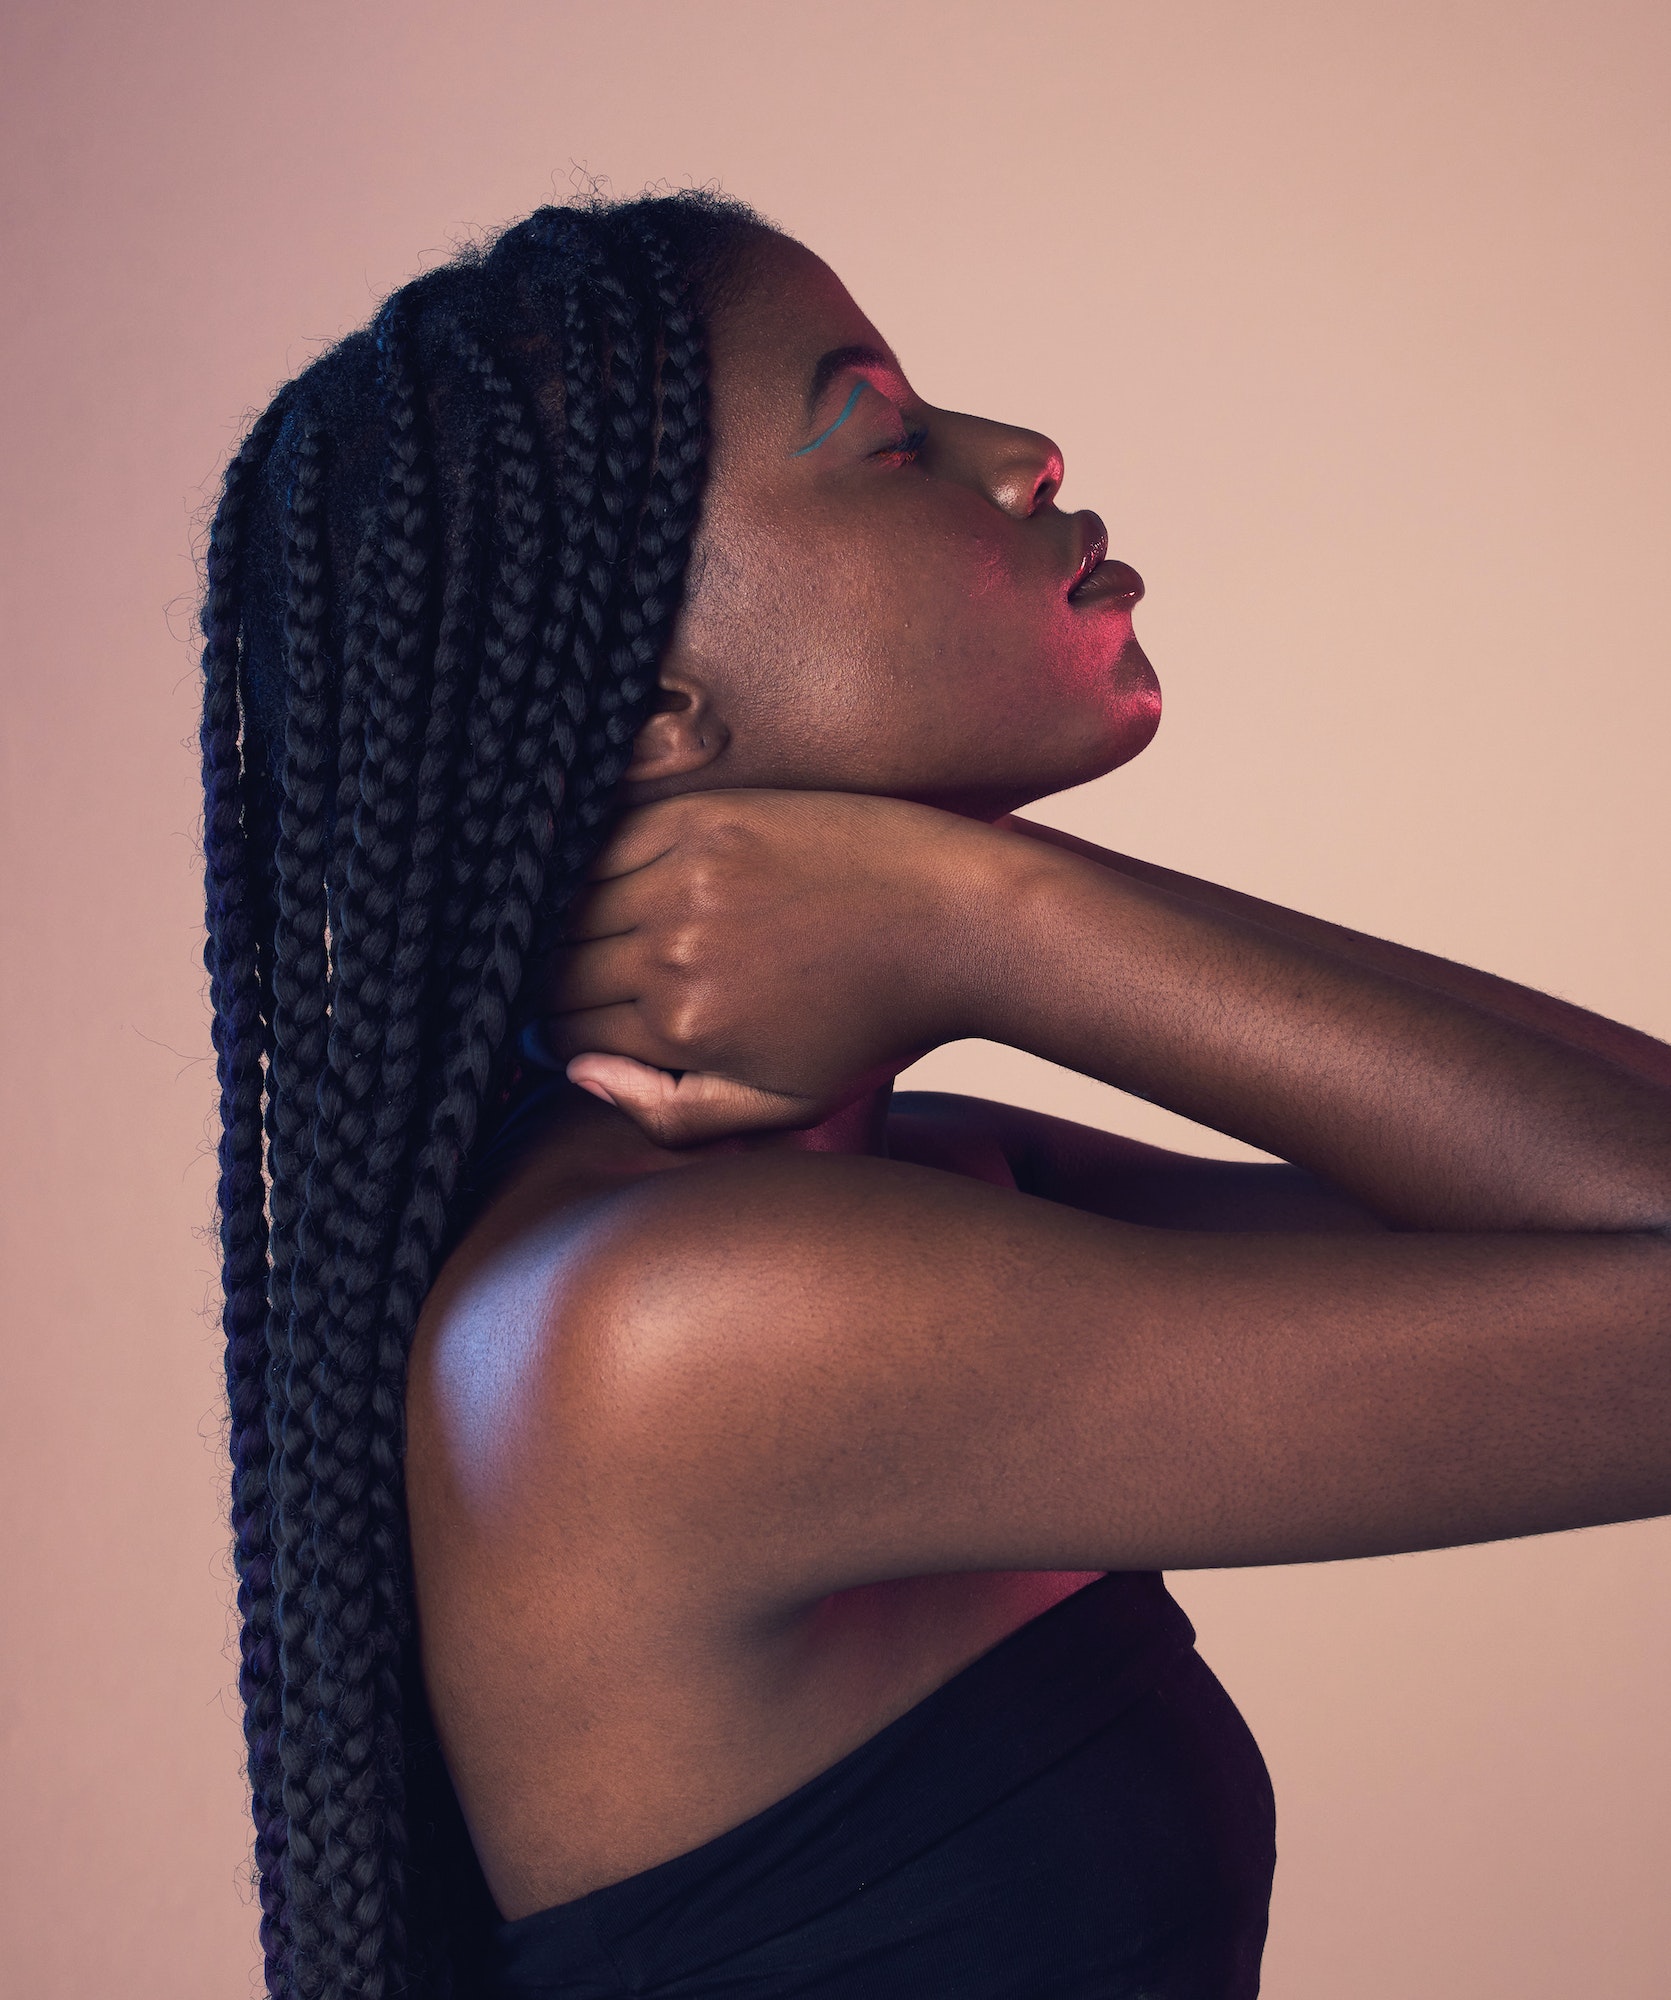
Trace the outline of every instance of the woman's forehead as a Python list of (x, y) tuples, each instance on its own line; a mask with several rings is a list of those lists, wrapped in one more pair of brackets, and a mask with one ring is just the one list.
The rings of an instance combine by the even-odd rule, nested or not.
[(802, 408), (810, 405), (819, 387), (820, 362), (833, 352), (853, 347), (887, 351), (885, 342), (832, 269), (804, 246), (772, 233), (751, 244), (739, 279), (713, 314), (710, 331), (716, 395), (722, 397), (752, 384), (770, 391), (775, 402), (791, 395)]

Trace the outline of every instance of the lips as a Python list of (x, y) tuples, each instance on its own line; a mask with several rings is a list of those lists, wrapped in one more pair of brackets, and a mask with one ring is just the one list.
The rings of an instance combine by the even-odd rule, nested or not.
[(1144, 593), (1143, 579), (1129, 564), (1107, 558), (1107, 530), (1100, 517), (1090, 510), (1082, 510), (1075, 518), (1080, 538), (1080, 558), (1067, 592), (1070, 601), (1077, 602), (1089, 597), (1099, 600), (1122, 600), (1134, 604)]

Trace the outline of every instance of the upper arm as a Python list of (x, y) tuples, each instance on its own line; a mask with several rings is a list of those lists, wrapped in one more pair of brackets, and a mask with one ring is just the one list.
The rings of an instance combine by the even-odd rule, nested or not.
[(589, 1417), (589, 1480), (638, 1467), (630, 1504), (662, 1556), (748, 1606), (787, 1608), (866, 1581), (971, 1570), (1165, 1568), (1301, 1561), (1399, 1551), (1640, 1516), (1671, 1508), (1671, 1247), (1650, 1236), (1203, 1233), (1135, 1227), (894, 1161), (773, 1154), (658, 1177), (625, 1196), (605, 1277), (588, 1286), (593, 1326), (608, 1324), (605, 1408)]
[(999, 1148), (1019, 1191), (1116, 1220), (1163, 1228), (1305, 1232), (1384, 1229), (1387, 1225), (1361, 1202), (1308, 1171), (1285, 1163), (1223, 1161), (1170, 1151), (1119, 1135), (1008, 1104), (947, 1093), (899, 1093), (889, 1131), (902, 1133), (895, 1154), (928, 1164), (943, 1164), (933, 1150), (984, 1141)]

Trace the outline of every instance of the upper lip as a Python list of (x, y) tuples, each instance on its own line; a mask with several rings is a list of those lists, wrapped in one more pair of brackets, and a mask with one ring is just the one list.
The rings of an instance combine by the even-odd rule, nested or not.
[(1100, 517), (1090, 510), (1082, 510), (1073, 517), (1080, 550), (1077, 566), (1068, 586), (1067, 594), (1071, 598), (1094, 576), (1101, 574), (1096, 593), (1099, 600), (1137, 602), (1144, 594), (1143, 579), (1130, 565), (1107, 556), (1107, 531)]
[(1093, 574), (1107, 557), (1108, 537), (1106, 528), (1100, 517), (1090, 510), (1082, 510), (1073, 517), (1080, 550), (1077, 565), (1068, 587), (1070, 595)]

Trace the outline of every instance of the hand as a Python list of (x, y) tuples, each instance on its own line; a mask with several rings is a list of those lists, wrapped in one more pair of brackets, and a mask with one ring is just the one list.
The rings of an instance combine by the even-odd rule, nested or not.
[(686, 1145), (748, 1131), (810, 1128), (941, 1041), (966, 1033), (958, 973), (971, 962), (969, 929), (1001, 901), (987, 878), (995, 847), (1014, 838), (925, 806), (869, 795), (738, 790), (688, 795), (634, 811), (623, 820), (591, 873), (594, 885), (577, 909), (550, 987), (546, 1035), (574, 1081), (620, 1106), (659, 1144)]

